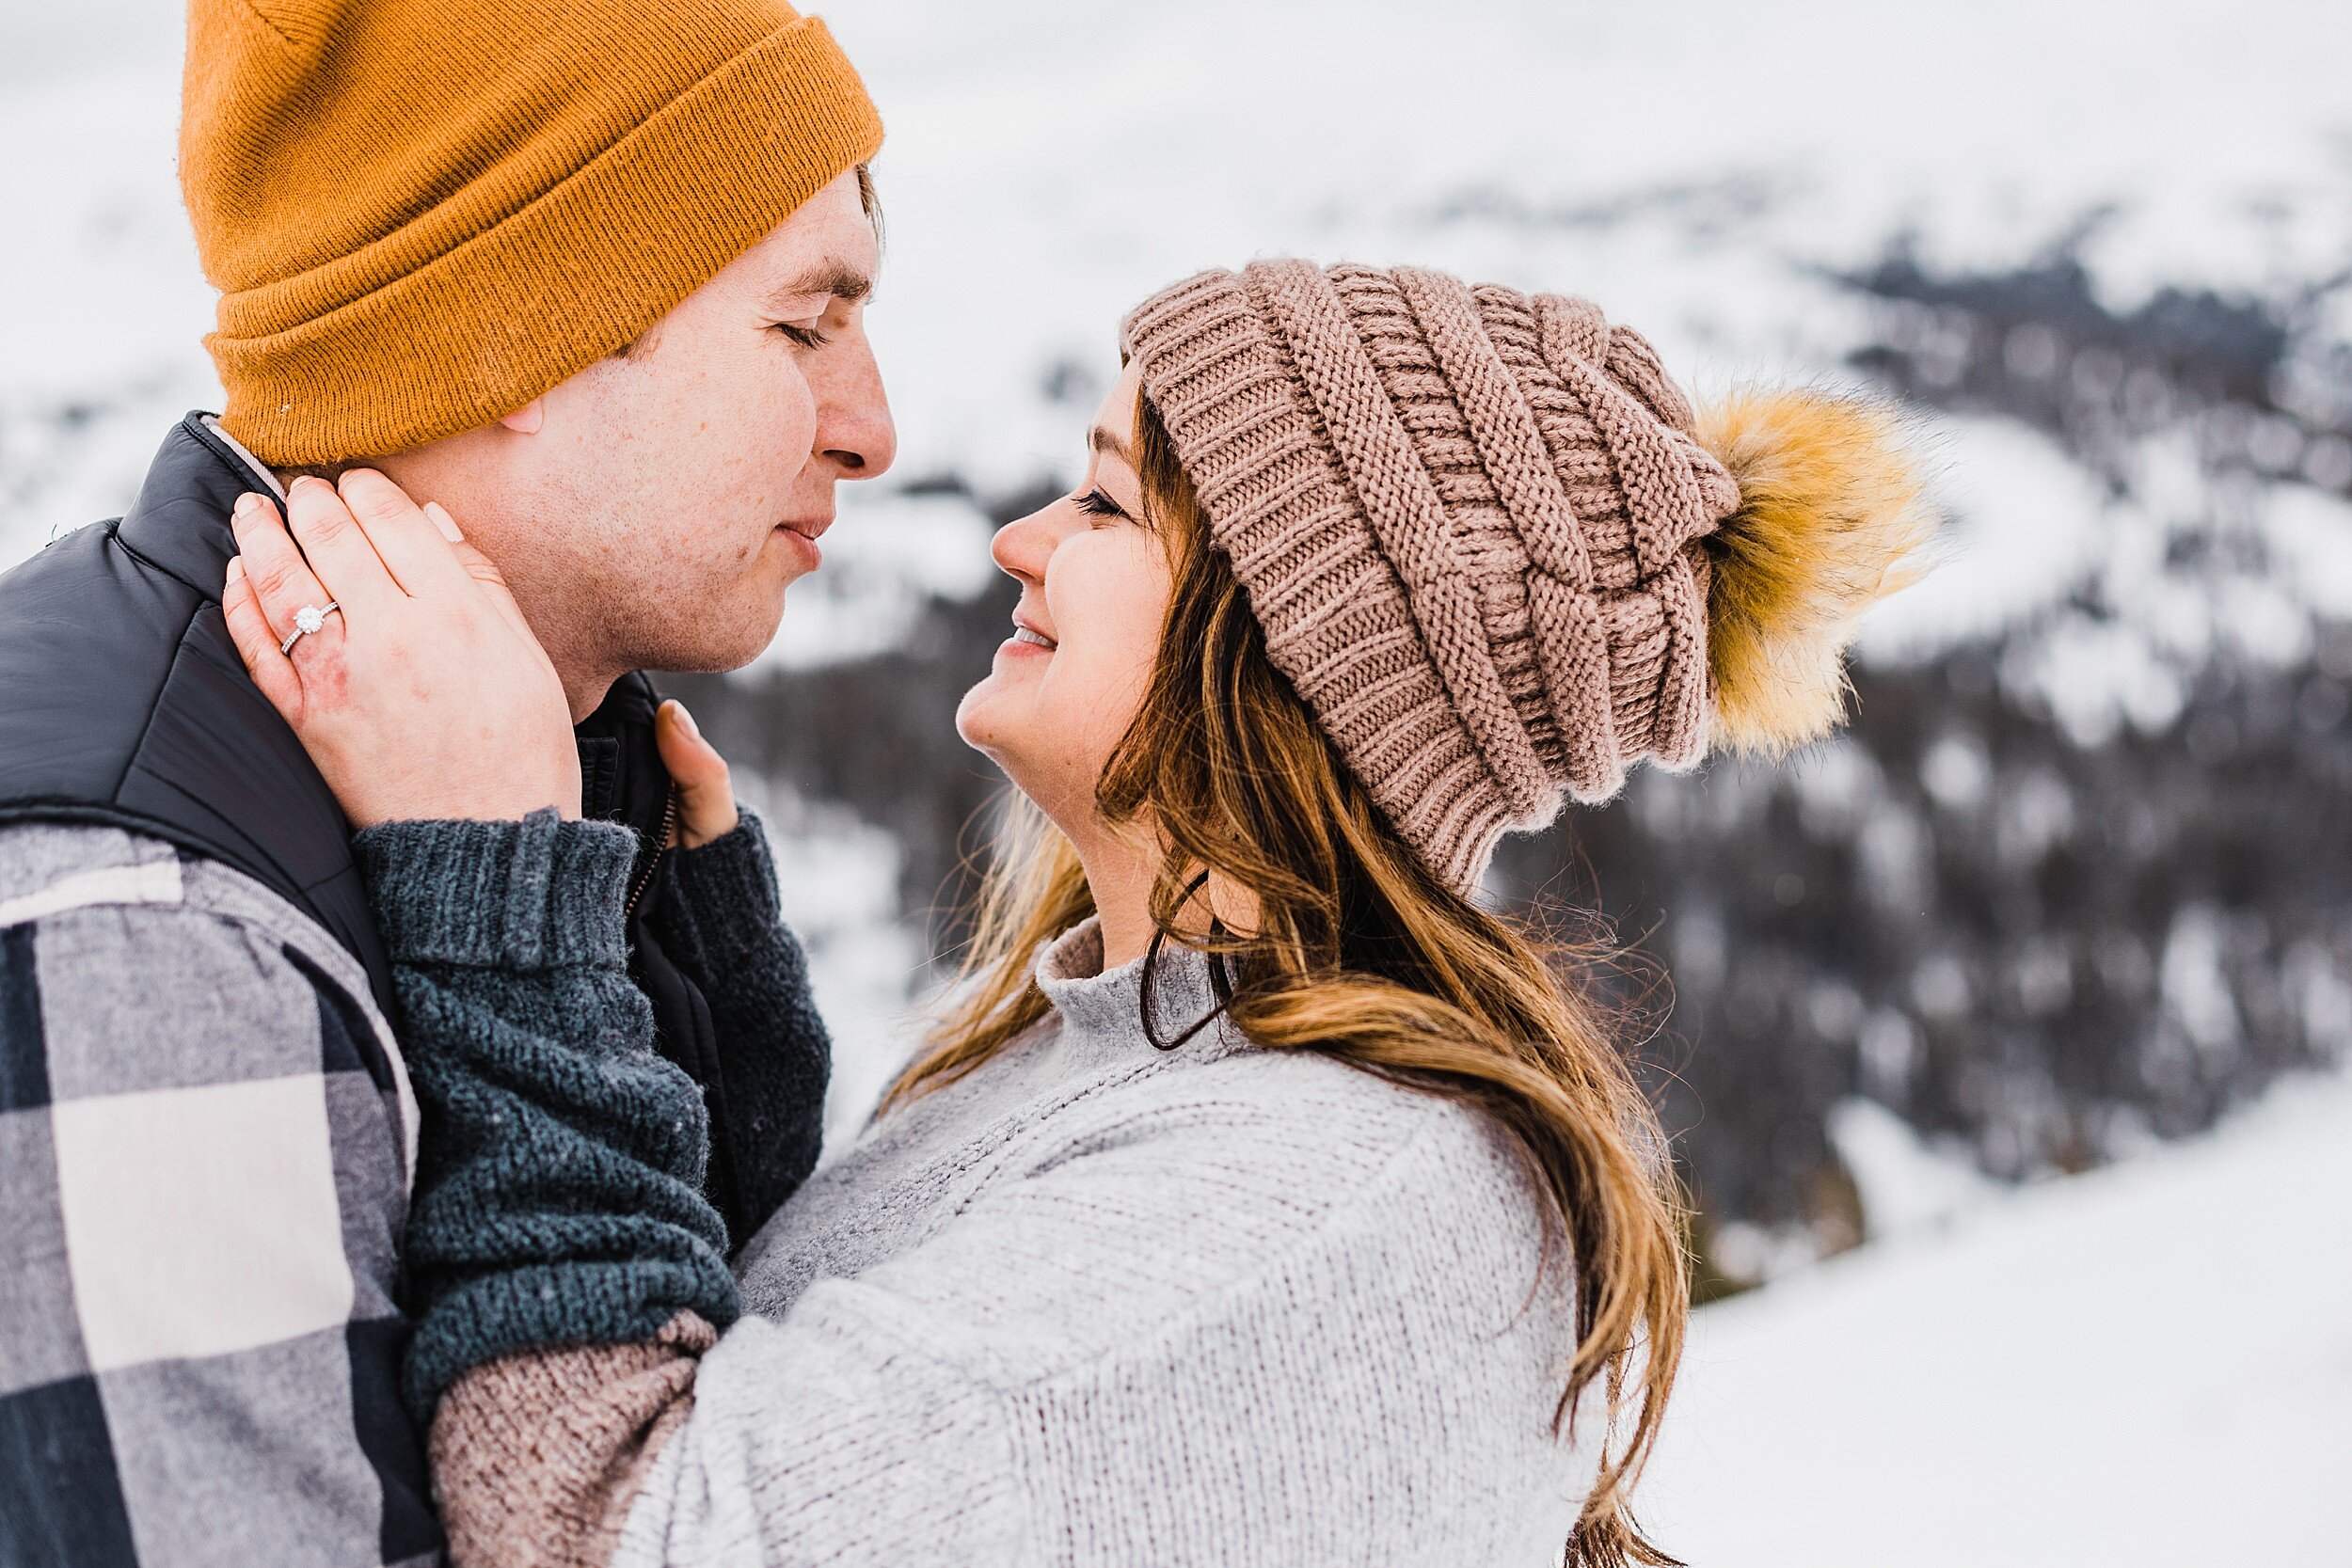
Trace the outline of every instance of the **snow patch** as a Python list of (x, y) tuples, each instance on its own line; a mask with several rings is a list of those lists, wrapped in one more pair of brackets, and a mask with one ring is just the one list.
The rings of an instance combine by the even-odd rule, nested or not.
[[(2352, 1078), (2289, 1082), (2211, 1135), (2145, 1152), (2129, 1164), (1955, 1204), (1948, 1224), (1865, 1247), (1698, 1312), (1661, 1444), (1634, 1501), (1664, 1548), (1691, 1562), (1754, 1568), (2076, 1568), (2085, 1563), (2193, 1568), (2215, 1562), (2315, 1563), (2344, 1560), (2343, 1464), (2352, 1446), (2352, 1255), (2334, 1240), (2352, 1233)], [(1841, 1113), (1862, 1185), (1949, 1202), (1890, 1122), (1867, 1111)]]
[(1828, 1127), (1831, 1141), (1860, 1194), (1867, 1234), (1872, 1242), (1914, 1235), (1938, 1227), (1994, 1198), (2002, 1189), (1979, 1171), (1963, 1149), (1932, 1146), (1893, 1111), (1872, 1100), (1856, 1097), (1841, 1101), (1831, 1113)]

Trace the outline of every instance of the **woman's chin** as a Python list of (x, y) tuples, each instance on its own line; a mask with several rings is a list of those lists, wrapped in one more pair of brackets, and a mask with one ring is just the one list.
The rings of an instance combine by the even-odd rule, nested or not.
[(955, 722), (960, 738), (994, 763), (1018, 786), (1024, 786), (1025, 763), (1034, 760), (1040, 749), (1035, 743), (1046, 728), (1022, 699), (1025, 694), (1005, 691), (994, 678), (988, 678), (969, 689), (958, 706)]
[[(970, 743), (985, 751), (1002, 739), (1014, 738), (1011, 733), (1035, 726), (1043, 694), (1037, 686), (1038, 672), (1032, 660), (1012, 656), (1000, 647), (988, 673), (968, 689), (959, 703), (956, 719), (959, 733)], [(975, 737), (980, 734), (990, 737), (986, 741)]]
[(992, 687), (993, 676), (985, 678), (968, 689), (959, 703), (954, 722), (960, 736), (968, 746), (993, 756), (996, 747), (1001, 718)]

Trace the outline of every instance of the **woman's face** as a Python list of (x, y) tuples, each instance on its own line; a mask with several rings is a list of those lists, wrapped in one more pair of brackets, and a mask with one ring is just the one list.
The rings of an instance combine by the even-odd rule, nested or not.
[(1156, 657), (1170, 593), (1170, 571), (1160, 539), (1143, 524), (1141, 487), (1131, 450), (1138, 387), (1137, 370), (1131, 365), (1107, 395), (1089, 433), (1090, 464), (1076, 492), (1001, 529), (994, 537), (992, 558), (1022, 585), (1012, 636), (996, 650), (991, 673), (965, 694), (956, 719), (961, 737), (994, 760), (1016, 784), (1068, 833), (1079, 838), (1093, 824), (1095, 787), (1116, 745), (1136, 715)]

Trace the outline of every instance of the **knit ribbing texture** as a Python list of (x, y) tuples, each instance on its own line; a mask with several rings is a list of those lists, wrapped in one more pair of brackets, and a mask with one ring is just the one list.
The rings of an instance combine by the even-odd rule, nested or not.
[[(1129, 1565), (1502, 1564), (1554, 1561), (1591, 1487), (1601, 1449), (1603, 1389), (1590, 1385), (1569, 1431), (1552, 1426), (1577, 1338), (1573, 1260), (1548, 1230), (1540, 1189), (1516, 1139), (1481, 1111), (1373, 1076), (1314, 1052), (1261, 1050), (1225, 1020), (1162, 1052), (1144, 1034), (1141, 960), (1104, 971), (1099, 927), (1089, 921), (1042, 949), (1034, 974), (1054, 1016), (967, 1074), (895, 1109), (783, 1209), (738, 1259), (748, 1315), (698, 1362), (692, 1415), (648, 1467), (612, 1568), (697, 1562)], [(1151, 988), (1164, 1021), (1199, 1020), (1216, 1002), (1205, 958), (1168, 943)]]
[(395, 452), (495, 420), (628, 342), (825, 185), (879, 150), (882, 127), (855, 72), (821, 22), (768, 0), (193, 0), (179, 165), (206, 276), (222, 291), (217, 330), (206, 339), (228, 395), (224, 427), (265, 462), (282, 467)]
[[(652, 916), (663, 947), (707, 999), (718, 1038), (737, 1045), (723, 1063), (725, 1091), (712, 1134), (728, 1148), (740, 1212), (763, 1221), (806, 1179), (820, 1151), (832, 1042), (810, 991), (804, 952), (782, 919), (770, 844), (755, 816), (745, 809), (735, 831), (698, 847), (675, 850), (662, 863), (668, 885)], [(739, 1243), (756, 1223), (730, 1236)]]
[(424, 821), (380, 824), (355, 836), (354, 847), (393, 970), (407, 1064), (426, 1126), (403, 1251), (414, 1329), (405, 1355), (402, 1393), (419, 1422), (429, 1421), (442, 1389), (471, 1368), (534, 1346), (627, 1344), (649, 1339), (683, 1310), (723, 1328), (740, 1307), (724, 1259), (725, 1227), (701, 1193), (710, 1136), (701, 1092), (691, 1077), (651, 1050), (651, 1006), (628, 976), (625, 950), (625, 885), (637, 840), (618, 824), (560, 820), (550, 810), (519, 821)]
[(1705, 752), (1709, 705), (1704, 539), (1740, 502), (1730, 476), (1693, 438), (1694, 411), (1645, 340), (1583, 299), (1474, 285), (1435, 271), (1275, 260), (1198, 274), (1145, 301), (1126, 320), (1123, 341), (1265, 636), (1268, 654), (1315, 713), (1375, 802), (1439, 879), (1466, 894), (1477, 886), (1501, 834), (1549, 823), (1565, 797), (1593, 803), (1613, 796), (1636, 760), (1689, 767)]

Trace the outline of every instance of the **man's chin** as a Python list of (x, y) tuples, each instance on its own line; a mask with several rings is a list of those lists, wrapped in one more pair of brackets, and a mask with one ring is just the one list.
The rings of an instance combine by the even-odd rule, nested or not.
[(662, 635), (645, 650), (646, 656), (639, 660), (639, 667), (683, 673), (722, 673), (740, 669), (754, 662), (773, 641), (781, 624), (781, 606), (773, 615), (746, 615), (726, 626), (706, 621), (698, 625), (685, 624), (662, 628)]

